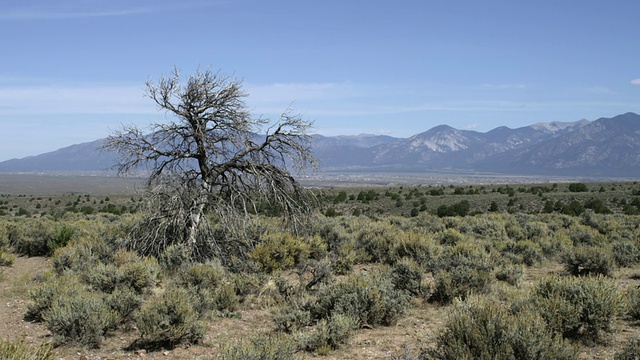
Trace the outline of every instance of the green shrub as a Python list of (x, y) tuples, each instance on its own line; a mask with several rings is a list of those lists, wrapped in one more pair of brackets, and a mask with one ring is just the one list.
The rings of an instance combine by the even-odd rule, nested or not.
[(530, 240), (522, 240), (520, 241), (508, 241), (502, 250), (503, 253), (510, 254), (512, 259), (518, 263), (522, 263), (528, 266), (532, 266), (542, 262), (545, 258), (543, 251), (540, 245)]
[(617, 240), (619, 241), (612, 242), (611, 246), (615, 261), (617, 265), (623, 267), (627, 267), (638, 264), (640, 261), (640, 251), (634, 242), (627, 240)]
[(425, 266), (429, 266), (433, 262), (439, 251), (438, 247), (431, 238), (422, 234), (418, 234), (410, 231), (400, 233), (390, 245), (391, 254), (389, 259), (389, 263), (392, 264), (401, 259), (408, 258), (415, 260), (416, 262)]
[(588, 190), (586, 184), (582, 183), (571, 183), (568, 188), (570, 192), (587, 192)]
[(436, 234), (435, 239), (442, 245), (454, 246), (463, 240), (464, 240), (464, 235), (457, 230), (452, 228), (449, 228), (445, 230)]
[(234, 312), (237, 308), (239, 301), (233, 282), (226, 281), (218, 287), (215, 291), (213, 296), (214, 306), (213, 308), (219, 312), (224, 315)]
[(354, 265), (358, 262), (359, 258), (354, 246), (352, 243), (347, 243), (340, 245), (334, 252), (330, 252), (330, 256), (333, 266), (334, 272), (339, 275), (345, 275), (352, 271)]
[(614, 360), (635, 360), (640, 359), (640, 338), (629, 339), (624, 348), (619, 351), (617, 351), (614, 357)]
[(524, 270), (522, 265), (506, 265), (496, 269), (495, 276), (497, 280), (505, 282), (513, 286), (517, 286), (520, 282), (524, 274)]
[(318, 237), (304, 238), (298, 237), (289, 233), (270, 233), (263, 236), (261, 240), (249, 254), (249, 258), (258, 264), (259, 268), (263, 271), (270, 273), (280, 270), (284, 270), (292, 268), (303, 261), (312, 257), (320, 256), (321, 253), (326, 253), (326, 244)]
[(180, 273), (175, 281), (176, 285), (180, 286), (188, 290), (193, 296), (195, 300), (195, 308), (199, 314), (203, 314), (210, 310), (216, 310), (224, 313), (234, 311), (239, 301), (235, 289), (234, 283), (228, 279), (229, 275), (219, 261), (212, 261), (205, 263), (199, 263), (193, 264), (185, 269)]
[(611, 276), (615, 268), (615, 261), (611, 249), (607, 247), (591, 246), (577, 246), (562, 253), (561, 261), (564, 265), (566, 271), (575, 276), (602, 275)]
[(56, 359), (55, 353), (52, 349), (52, 345), (48, 343), (42, 343), (38, 346), (29, 346), (24, 339), (13, 341), (4, 340), (0, 339), (0, 359), (5, 360), (52, 360)]
[(126, 322), (132, 319), (132, 315), (140, 308), (144, 301), (144, 297), (129, 287), (117, 287), (114, 291), (104, 296), (104, 300), (107, 305), (119, 315), (120, 321), (122, 323)]
[(628, 316), (635, 320), (640, 320), (640, 287), (631, 287), (627, 289), (625, 294), (627, 303), (627, 312)]
[(499, 304), (488, 301), (480, 302), (467, 302), (457, 305), (448, 319), (443, 332), (438, 335), (435, 349), (428, 349), (423, 352), (422, 358), (444, 360), (471, 359), (539, 359), (543, 360), (570, 359), (577, 359), (579, 354), (576, 348), (572, 347), (569, 343), (553, 333), (539, 316), (532, 313), (521, 313), (513, 316), (509, 311)]
[(55, 298), (49, 310), (44, 313), (44, 321), (47, 328), (54, 336), (54, 340), (59, 343), (71, 343), (94, 348), (98, 348), (107, 331), (114, 328), (120, 321), (120, 316), (106, 304), (100, 294), (94, 292), (82, 291), (71, 296), (59, 297)]
[(289, 335), (278, 333), (271, 333), (267, 334), (261, 334), (246, 340), (239, 340), (234, 343), (224, 346), (220, 356), (222, 360), (284, 360), (293, 359), (298, 347), (294, 339)]
[(114, 250), (101, 238), (85, 237), (81, 237), (62, 248), (58, 248), (54, 253), (51, 260), (53, 268), (57, 274), (61, 275), (67, 271), (82, 273), (86, 273), (96, 266), (100, 262), (107, 264), (112, 261)]
[(65, 298), (74, 297), (78, 294), (84, 291), (83, 287), (80, 283), (78, 278), (74, 276), (64, 276), (54, 280), (45, 282), (39, 286), (29, 291), (30, 302), (28, 303), (25, 318), (32, 321), (44, 321), (47, 313), (55, 302), (59, 297)]
[(70, 242), (76, 233), (76, 228), (72, 226), (66, 224), (62, 224), (57, 226), (51, 240), (48, 245), (49, 250), (49, 254), (53, 254), (56, 249), (64, 247)]
[(44, 256), (50, 254), (49, 244), (53, 230), (53, 224), (49, 221), (38, 219), (26, 219), (17, 224), (12, 224), (7, 228), (9, 244), (17, 254), (29, 256)]
[(157, 280), (158, 266), (155, 258), (140, 258), (134, 253), (124, 250), (120, 250), (114, 254), (113, 262), (109, 264), (99, 263), (87, 271), (83, 277), (87, 283), (97, 290), (107, 293), (111, 293), (118, 287), (126, 287), (130, 288), (139, 294), (143, 294), (156, 284)]
[(113, 264), (108, 264), (99, 263), (89, 271), (89, 273), (84, 276), (86, 282), (96, 290), (107, 293), (112, 293), (120, 281), (120, 275), (117, 267)]
[(0, 251), (0, 266), (7, 266), (5, 267), (12, 266), (12, 265), (15, 260), (15, 256), (12, 255), (1, 250)]
[[(159, 271), (159, 267), (156, 259), (152, 257), (139, 258), (135, 253), (130, 253), (135, 257), (121, 264), (118, 268), (119, 280), (119, 285), (123, 285), (135, 290), (138, 294), (142, 294), (146, 292), (156, 285), (157, 281), (157, 276)], [(122, 253), (118, 252), (114, 255), (114, 263), (118, 264), (119, 262), (118, 256)]]
[(190, 251), (186, 245), (181, 243), (177, 243), (169, 246), (165, 249), (160, 258), (160, 264), (168, 273), (172, 274), (176, 272), (181, 268), (189, 263), (190, 259)]
[(307, 351), (315, 352), (321, 355), (325, 355), (329, 350), (336, 349), (342, 344), (346, 342), (353, 332), (358, 326), (358, 321), (349, 316), (338, 313), (329, 318), (320, 320), (312, 330), (297, 333), (296, 336), (301, 348)]
[(376, 274), (372, 275), (352, 275), (343, 281), (326, 285), (319, 289), (316, 302), (311, 307), (311, 313), (314, 320), (328, 319), (337, 314), (345, 315), (356, 319), (358, 327), (364, 326), (389, 325), (395, 324), (408, 305), (408, 300), (403, 291), (396, 290), (392, 284), (390, 276), (386, 274)]
[(135, 321), (140, 334), (139, 344), (146, 347), (166, 346), (171, 347), (181, 343), (197, 343), (203, 338), (206, 328), (204, 324), (198, 320), (198, 315), (194, 307), (195, 300), (187, 290), (177, 287), (171, 287), (165, 292), (148, 300), (140, 309)]
[(357, 248), (363, 251), (367, 261), (374, 262), (391, 263), (393, 254), (391, 249), (397, 238), (399, 238), (401, 232), (395, 227), (385, 222), (375, 222), (361, 229), (356, 239), (356, 244)]
[(567, 338), (581, 339), (587, 342), (600, 342), (603, 338), (604, 333), (613, 333), (613, 324), (615, 319), (623, 310), (622, 297), (618, 290), (617, 284), (612, 280), (602, 276), (590, 277), (555, 277), (544, 279), (536, 286), (532, 298), (532, 304), (545, 320), (550, 327)]
[(406, 291), (412, 295), (421, 295), (424, 291), (422, 281), (424, 276), (423, 273), (423, 269), (413, 260), (409, 258), (404, 258), (393, 266), (391, 274), (391, 280), (395, 288), (399, 290)]
[(311, 313), (304, 305), (300, 305), (295, 301), (291, 301), (287, 306), (281, 307), (274, 317), (274, 321), (276, 325), (276, 330), (279, 331), (289, 333), (294, 333), (311, 326), (314, 324)]
[(484, 293), (488, 288), (492, 280), (491, 272), (489, 268), (485, 267), (477, 267), (466, 265), (461, 265), (445, 270), (440, 270), (434, 275), (435, 281), (428, 299), (430, 302), (434, 302), (442, 304), (448, 304), (457, 298), (464, 300), (471, 294), (477, 294)]

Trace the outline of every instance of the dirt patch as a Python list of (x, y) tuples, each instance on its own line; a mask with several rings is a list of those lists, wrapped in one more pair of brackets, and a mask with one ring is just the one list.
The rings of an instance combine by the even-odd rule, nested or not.
[(36, 277), (43, 274), (49, 270), (49, 263), (45, 258), (35, 257), (30, 258), (24, 257), (17, 257), (11, 267), (5, 267), (1, 269), (3, 281), (0, 284), (0, 325), (0, 338), (4, 339), (13, 340), (24, 338), (28, 344), (35, 345), (39, 344), (50, 335), (43, 325), (23, 320), (28, 302), (28, 289), (33, 285)]

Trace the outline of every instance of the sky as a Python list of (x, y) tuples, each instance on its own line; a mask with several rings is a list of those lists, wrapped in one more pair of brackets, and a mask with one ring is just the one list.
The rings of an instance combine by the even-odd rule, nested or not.
[(219, 71), (241, 80), (248, 95), (246, 101), (254, 116), (275, 120), (289, 107), (315, 124), (312, 132), (324, 135), (382, 134), (405, 138), (441, 124), (484, 132), (499, 126), (515, 128), (540, 122), (590, 120), (631, 112), (640, 113), (640, 0), (482, 0), (400, 0), (396, 1), (358, 0), (295, 1), (291, 0), (182, 0), (1, 0), (0, 11), (0, 161), (40, 154), (70, 145), (103, 138), (125, 125), (145, 126), (169, 120), (145, 95), (145, 81), (158, 79), (176, 66), (185, 77), (200, 69)]

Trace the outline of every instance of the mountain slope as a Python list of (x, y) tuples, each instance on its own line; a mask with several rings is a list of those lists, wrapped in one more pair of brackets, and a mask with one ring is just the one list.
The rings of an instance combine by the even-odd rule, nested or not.
[(619, 176), (632, 176), (640, 174), (640, 115), (633, 113), (628, 113), (612, 118), (602, 118), (581, 127), (561, 137), (557, 137), (543, 142), (514, 153), (503, 156), (497, 159), (507, 166), (500, 170), (514, 170), (520, 173), (545, 173), (568, 174), (577, 172), (588, 175), (602, 175), (615, 174)]
[[(541, 123), (515, 129), (500, 127), (484, 133), (466, 130), (459, 130), (446, 125), (441, 125), (409, 138), (398, 138), (374, 135), (337, 136), (331, 137), (313, 135), (315, 143), (313, 150), (321, 169), (325, 171), (402, 171), (421, 172), (442, 169), (458, 169), (511, 174), (630, 177), (640, 177), (640, 114), (628, 113), (609, 118), (602, 118), (591, 122), (584, 120), (568, 123), (555, 122)], [(105, 139), (71, 146), (56, 151), (31, 157), (0, 162), (0, 172), (99, 172), (109, 168), (117, 161), (114, 153), (99, 151)]]
[(105, 144), (105, 139), (101, 139), (92, 142), (82, 143), (59, 149), (55, 151), (20, 159), (16, 159), (0, 162), (0, 172), (104, 172), (109, 170), (116, 162), (116, 157), (115, 153), (109, 152), (103, 152), (99, 149)]

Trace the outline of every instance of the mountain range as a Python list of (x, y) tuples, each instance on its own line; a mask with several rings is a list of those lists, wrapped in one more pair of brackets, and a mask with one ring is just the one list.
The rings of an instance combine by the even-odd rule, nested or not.
[[(640, 177), (640, 114), (627, 113), (610, 118), (602, 118), (592, 121), (559, 122), (539, 123), (529, 126), (513, 129), (503, 126), (484, 133), (470, 130), (459, 130), (446, 125), (441, 125), (407, 138), (398, 138), (380, 135), (326, 136), (314, 135), (315, 144), (313, 150), (322, 171), (341, 172), (427, 172), (441, 170), (463, 170), (520, 175), (602, 176), (611, 177)], [(116, 161), (115, 153), (99, 151), (105, 140), (101, 139), (91, 142), (74, 145), (40, 155), (0, 162), (0, 172), (98, 172), (110, 168)]]

